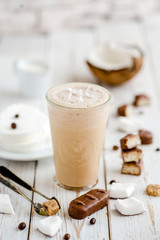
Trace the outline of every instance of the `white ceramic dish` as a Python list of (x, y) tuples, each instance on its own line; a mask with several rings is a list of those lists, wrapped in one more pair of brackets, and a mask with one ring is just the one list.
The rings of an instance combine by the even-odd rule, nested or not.
[(17, 161), (31, 161), (40, 160), (44, 160), (48, 157), (54, 156), (53, 155), (52, 147), (51, 146), (47, 146), (45, 147), (41, 150), (35, 151), (36, 152), (22, 153), (11, 152), (1, 149), (0, 147), (0, 159), (3, 159)]

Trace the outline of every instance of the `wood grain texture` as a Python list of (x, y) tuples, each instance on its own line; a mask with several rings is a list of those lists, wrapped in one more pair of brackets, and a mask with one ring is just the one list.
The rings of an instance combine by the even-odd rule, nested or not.
[[(15, 212), (15, 215), (5, 214), (0, 214), (0, 238), (1, 240), (16, 239), (14, 240), (21, 239), (27, 239), (28, 235), (28, 232), (30, 224), (30, 218), (31, 204), (25, 199), (5, 186), (0, 183), (0, 193), (4, 194), (9, 194), (9, 196)], [(34, 173), (34, 166), (35, 166), (34, 162), (33, 162), (29, 164), (26, 162), (16, 162), (4, 160), (0, 160), (0, 164), (6, 166), (14, 172), (19, 176), (30, 184), (33, 185)], [(19, 231), (18, 226), (20, 222), (25, 222), (26, 224), (26, 229), (23, 231)], [(29, 197), (32, 198), (32, 192), (29, 191), (21, 187), (22, 191)]]
[[(40, 37), (36, 36), (26, 38), (22, 37), (9, 38), (4, 38), (0, 45), (1, 55), (0, 61), (1, 65), (0, 73), (6, 81), (0, 81), (0, 111), (13, 102), (28, 102), (46, 111), (46, 103), (44, 99), (40, 101), (24, 99), (19, 93), (19, 89), (16, 77), (14, 76), (12, 67), (15, 59), (23, 56), (36, 57), (47, 61), (51, 68), (51, 79), (50, 86), (54, 86), (60, 84), (70, 81), (95, 82), (97, 81), (90, 73), (85, 63), (87, 52), (98, 43), (108, 40), (117, 40), (130, 43), (138, 43), (143, 49), (145, 53), (145, 59), (142, 71), (130, 81), (124, 85), (117, 87), (110, 87), (103, 85), (111, 91), (113, 98), (109, 121), (106, 132), (105, 141), (99, 172), (99, 184), (95, 187), (105, 188), (109, 187), (109, 181), (113, 179), (122, 182), (136, 182), (136, 189), (134, 196), (143, 201), (145, 205), (146, 211), (144, 214), (130, 217), (123, 217), (115, 210), (114, 206), (115, 200), (110, 200), (108, 210), (105, 208), (97, 213), (93, 214), (97, 221), (95, 225), (91, 226), (89, 222), (90, 217), (83, 220), (74, 220), (69, 217), (67, 211), (69, 203), (71, 200), (83, 192), (74, 192), (65, 190), (58, 187), (54, 180), (55, 171), (54, 166), (53, 159), (51, 158), (35, 162), (17, 162), (0, 160), (0, 164), (7, 166), (19, 176), (33, 185), (40, 191), (49, 196), (55, 195), (60, 201), (62, 208), (59, 214), (62, 218), (63, 223), (60, 232), (52, 239), (63, 240), (63, 235), (68, 232), (73, 237), (70, 239), (93, 240), (106, 240), (110, 239), (115, 240), (153, 240), (160, 239), (160, 232), (159, 228), (160, 222), (159, 211), (160, 207), (160, 198), (151, 197), (146, 195), (145, 190), (148, 183), (160, 183), (159, 175), (160, 163), (160, 153), (155, 151), (155, 148), (160, 147), (159, 134), (160, 129), (159, 125), (160, 119), (160, 105), (159, 64), (159, 21), (141, 23), (133, 22), (118, 22), (110, 21), (106, 24), (95, 29), (87, 30), (73, 30), (69, 31), (59, 30), (54, 31), (52, 35)], [(151, 95), (151, 105), (141, 108), (133, 108), (133, 114), (144, 122), (144, 128), (153, 132), (154, 136), (154, 141), (153, 145), (142, 147), (144, 154), (144, 165), (143, 174), (139, 177), (120, 174), (122, 163), (120, 156), (120, 150), (116, 151), (111, 150), (113, 145), (119, 145), (119, 141), (125, 134), (117, 130), (117, 121), (116, 110), (119, 105), (127, 103), (132, 103), (134, 95), (138, 93), (145, 93)], [(6, 215), (0, 214), (0, 240), (17, 239), (15, 240), (28, 239), (32, 240), (41, 239), (50, 239), (40, 233), (36, 228), (37, 223), (42, 217), (31, 211), (31, 205), (24, 199), (0, 184), (0, 192), (9, 194), (15, 211), (15, 216)], [(27, 228), (23, 231), (18, 231), (17, 227), (20, 221), (27, 222)], [(34, 202), (43, 202), (45, 199), (34, 193)], [(24, 190), (27, 195), (33, 197), (29, 191)], [(138, 114), (141, 110), (144, 114)]]
[[(58, 199), (60, 199), (62, 208), (59, 214), (62, 218), (63, 223), (60, 232), (56, 235), (55, 239), (62, 239), (64, 234), (68, 232), (70, 233), (73, 239), (108, 239), (109, 234), (108, 231), (108, 222), (107, 209), (105, 208), (98, 213), (93, 214), (97, 220), (97, 221), (95, 226), (90, 226), (89, 221), (90, 217), (83, 220), (75, 220), (71, 219), (68, 215), (68, 206), (71, 200), (78, 196), (82, 192), (78, 192), (68, 191), (60, 188), (53, 182), (55, 169), (54, 168), (53, 159), (48, 159), (48, 161), (39, 161), (37, 166), (36, 177), (36, 188), (43, 192), (46, 192), (49, 196), (56, 195)], [(52, 85), (56, 85), (71, 81), (91, 81), (92, 78), (89, 76), (89, 72), (83, 60), (86, 54), (86, 52), (94, 43), (93, 35), (89, 32), (80, 32), (76, 31), (66, 32), (59, 31), (54, 34), (52, 40), (46, 40), (51, 43), (50, 47), (53, 52), (48, 52), (48, 59), (50, 59), (50, 64), (55, 71), (53, 71), (52, 76)], [(31, 239), (45, 239), (47, 238), (37, 231), (35, 231), (37, 222), (41, 218), (34, 214), (33, 217), (33, 223), (31, 229)], [(101, 160), (100, 174), (99, 184), (95, 187), (105, 188), (104, 167), (104, 163), (102, 158)], [(101, 231), (97, 231), (98, 228)], [(85, 44), (83, 45), (83, 41)]]
[[(112, 236), (112, 239), (149, 239), (159, 239), (160, 236), (158, 226), (159, 220), (157, 208), (160, 202), (159, 198), (152, 198), (146, 195), (145, 190), (148, 183), (159, 183), (159, 177), (156, 173), (159, 168), (159, 164), (157, 159), (160, 155), (154, 150), (159, 143), (159, 133), (157, 132), (159, 119), (160, 117), (159, 112), (158, 99), (155, 95), (155, 91), (152, 68), (149, 63), (148, 56), (148, 50), (145, 45), (142, 35), (141, 29), (137, 24), (133, 23), (131, 24), (125, 23), (117, 28), (113, 23), (112, 28), (116, 29), (115, 32), (111, 31), (111, 26), (106, 25), (105, 30), (101, 29), (100, 39), (105, 40), (109, 37), (114, 39), (117, 35), (113, 33), (121, 32), (119, 39), (121, 41), (131, 41), (126, 37), (130, 36), (133, 42), (137, 42), (145, 51), (146, 59), (142, 71), (133, 80), (118, 88), (109, 88), (114, 97), (114, 101), (111, 113), (108, 130), (108, 139), (106, 135), (106, 143), (105, 145), (106, 151), (107, 179), (108, 183), (112, 178), (120, 182), (136, 182), (136, 189), (134, 196), (143, 201), (147, 212), (139, 216), (127, 217), (123, 217), (118, 213), (115, 210), (114, 204), (115, 200), (110, 200), (110, 224)], [(136, 93), (146, 93), (151, 97), (152, 105), (141, 108), (133, 108), (134, 114), (136, 116), (144, 122), (144, 129), (150, 129), (154, 136), (154, 144), (150, 146), (144, 146), (142, 147), (144, 155), (144, 165), (143, 174), (139, 177), (120, 174), (122, 164), (122, 160), (120, 157), (120, 151), (114, 152), (111, 150), (113, 145), (119, 144), (119, 139), (126, 134), (117, 131), (117, 121), (116, 110), (121, 104), (132, 103)], [(142, 115), (139, 114), (140, 111), (144, 111)], [(105, 37), (104, 31), (107, 33)]]

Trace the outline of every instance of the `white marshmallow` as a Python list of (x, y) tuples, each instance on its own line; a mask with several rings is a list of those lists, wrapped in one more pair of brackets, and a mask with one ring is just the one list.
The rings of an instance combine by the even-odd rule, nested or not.
[(119, 117), (118, 120), (118, 129), (124, 132), (129, 132), (136, 131), (143, 127), (143, 125), (144, 125), (142, 121), (141, 122), (138, 118), (132, 117)]
[(48, 216), (50, 217), (46, 217), (38, 222), (37, 227), (40, 232), (46, 235), (50, 236), (54, 236), (59, 230), (61, 226), (62, 222), (61, 218), (58, 216)]
[(110, 197), (111, 198), (126, 198), (130, 197), (133, 193), (135, 189), (135, 183), (112, 183), (111, 187), (110, 188), (110, 192), (109, 190), (110, 194), (109, 193)]
[[(42, 146), (46, 140), (46, 139), (50, 137), (49, 126), (49, 124), (47, 116), (36, 108), (29, 105), (23, 104), (18, 104), (16, 105), (12, 105), (0, 114), (0, 147), (8, 151), (19, 152), (24, 152), (33, 151), (42, 148)], [(14, 122), (18, 125), (16, 129), (12, 129), (10, 124)], [(14, 118), (15, 114), (17, 114), (20, 116), (18, 118)]]
[(4, 213), (15, 214), (15, 213), (12, 206), (10, 199), (8, 194), (0, 194), (0, 213)]
[(134, 215), (143, 213), (145, 210), (143, 202), (139, 200), (134, 197), (130, 197), (130, 198), (122, 200), (117, 199), (115, 205), (115, 207), (119, 213), (120, 212), (123, 215)]

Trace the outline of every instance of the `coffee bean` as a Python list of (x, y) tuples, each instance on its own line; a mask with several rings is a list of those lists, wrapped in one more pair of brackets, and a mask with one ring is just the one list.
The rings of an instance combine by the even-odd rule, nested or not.
[(63, 239), (65, 240), (69, 240), (70, 238), (70, 233), (69, 235), (68, 233), (64, 235)]
[(95, 218), (91, 218), (90, 223), (92, 225), (96, 223), (96, 219)]
[(17, 126), (16, 123), (12, 122), (14, 123), (11, 123), (11, 127), (12, 129), (16, 129)]
[(142, 115), (143, 113), (143, 111), (139, 111), (139, 114)]
[(116, 145), (114, 145), (113, 148), (114, 151), (118, 150), (120, 148)]
[(160, 151), (160, 148), (156, 148), (156, 151)]
[(23, 222), (21, 222), (18, 226), (19, 229), (22, 230), (26, 228), (26, 224)]
[(18, 118), (19, 116), (19, 114), (15, 114), (15, 116), (13, 117)]
[(109, 184), (116, 183), (116, 181), (115, 180), (111, 180), (109, 183)]

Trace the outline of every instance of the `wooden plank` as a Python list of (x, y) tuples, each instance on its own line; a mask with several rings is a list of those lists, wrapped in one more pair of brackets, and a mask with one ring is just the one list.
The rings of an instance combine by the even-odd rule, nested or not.
[[(159, 226), (160, 222), (159, 215), (159, 211), (160, 199), (147, 196), (145, 192), (145, 188), (148, 183), (159, 183), (159, 152), (155, 152), (155, 148), (159, 146), (159, 112), (158, 99), (159, 89), (155, 95), (154, 76), (158, 79), (159, 75), (157, 60), (156, 45), (158, 43), (159, 35), (157, 25), (153, 31), (147, 27), (144, 33), (142, 30), (144, 26), (139, 27), (133, 22), (122, 23), (121, 25), (116, 22), (110, 22), (106, 25), (99, 28), (97, 32), (85, 31), (78, 31), (74, 30), (69, 32), (57, 31), (51, 36), (42, 41), (43, 43), (36, 48), (36, 39), (31, 49), (36, 52), (40, 52), (50, 64), (52, 69), (52, 75), (51, 86), (70, 81), (82, 81), (95, 82), (95, 80), (89, 72), (84, 62), (87, 51), (98, 41), (117, 39), (128, 42), (137, 42), (146, 50), (146, 58), (143, 69), (133, 80), (122, 86), (115, 88), (108, 87), (114, 96), (114, 101), (111, 110), (110, 119), (106, 134), (106, 141), (104, 151), (104, 155), (107, 167), (107, 183), (113, 179), (124, 182), (133, 181), (137, 183), (137, 188), (134, 196), (144, 201), (147, 212), (142, 215), (130, 217), (123, 217), (114, 210), (114, 200), (110, 200), (109, 209), (110, 229), (113, 240), (122, 239), (130, 239), (134, 240), (145, 239), (160, 239)], [(119, 156), (120, 151), (114, 152), (111, 150), (113, 145), (119, 144), (119, 140), (124, 134), (117, 131), (117, 119), (115, 112), (118, 105), (125, 103), (132, 102), (134, 94), (141, 92), (149, 93), (152, 98), (152, 105), (148, 107), (142, 108), (143, 115), (139, 115), (140, 109), (134, 109), (134, 114), (145, 122), (145, 127), (154, 133), (154, 144), (151, 146), (143, 147), (144, 153), (144, 170), (141, 177), (121, 175), (120, 172), (122, 161)], [(54, 172), (53, 159), (47, 159), (43, 161), (39, 161), (36, 170), (36, 188), (49, 196), (55, 195), (60, 199), (62, 206), (61, 212), (59, 213), (63, 220), (62, 229), (54, 239), (62, 239), (63, 235), (68, 232), (72, 235), (72, 239), (109, 239), (108, 221), (105, 209), (93, 215), (97, 220), (96, 225), (90, 227), (88, 218), (83, 221), (72, 220), (68, 217), (67, 210), (70, 200), (76, 197), (76, 193), (58, 188), (53, 180)], [(6, 90), (0, 92), (1, 110), (12, 102), (29, 101), (14, 94), (18, 92), (18, 86), (15, 77), (12, 83), (13, 73), (10, 72), (12, 64), (14, 60), (12, 55), (21, 57), (21, 51), (25, 53), (23, 42), (26, 42), (20, 38), (17, 42), (8, 39), (3, 51), (4, 62), (0, 59), (3, 66), (1, 74), (8, 83), (2, 83), (0, 80), (0, 90)], [(15, 193), (0, 185), (1, 192), (8, 192), (10, 196), (15, 210), (17, 211), (15, 216), (0, 215), (0, 239), (26, 239), (28, 234), (28, 224), (26, 230), (19, 232), (17, 229), (19, 222), (24, 221), (28, 222), (30, 213), (30, 204)], [(6, 161), (1, 160), (1, 164), (6, 165), (31, 184), (34, 182), (34, 162), (31, 163)], [(47, 238), (36, 230), (36, 224), (41, 217), (34, 213), (32, 219), (30, 239), (45, 239)], [(104, 164), (101, 160), (99, 187), (105, 188), (104, 169)], [(45, 101), (41, 102), (34, 103), (42, 107), (46, 108), (46, 104)], [(43, 202), (45, 200), (35, 194), (35, 201)], [(154, 73), (149, 60), (150, 55), (153, 60), (153, 65), (156, 70)], [(20, 50), (17, 55), (15, 55), (19, 44), (21, 45)], [(148, 36), (148, 42), (146, 42), (145, 36)], [(155, 39), (152, 39), (151, 34), (152, 32)], [(7, 86), (10, 85), (11, 93)], [(15, 52), (12, 52), (16, 44)], [(7, 51), (7, 46), (11, 47)], [(21, 210), (19, 206), (24, 206)], [(7, 56), (5, 56), (5, 48)], [(30, 193), (26, 192), (30, 197)]]
[[(83, 192), (77, 192), (65, 190), (57, 186), (53, 179), (54, 177), (54, 165), (52, 159), (49, 159), (45, 161), (39, 161), (37, 166), (36, 177), (36, 188), (44, 193), (49, 196), (53, 196), (55, 194), (61, 203), (62, 209), (59, 214), (62, 218), (63, 223), (60, 231), (55, 237), (55, 239), (62, 239), (65, 233), (70, 233), (72, 239), (85, 239), (89, 240), (94, 239), (108, 239), (109, 235), (108, 230), (108, 224), (107, 209), (105, 208), (99, 212), (92, 215), (97, 219), (96, 225), (92, 226), (89, 223), (90, 217), (80, 221), (71, 219), (68, 215), (68, 206), (70, 201)], [(62, 32), (55, 32), (52, 39), (50, 49), (54, 50), (49, 57), (54, 70), (53, 73), (53, 78), (52, 85), (56, 85), (62, 83), (70, 81), (88, 81), (93, 80), (89, 73), (85, 65), (84, 58), (87, 49), (92, 46), (94, 40), (91, 33), (87, 31), (80, 31)], [(48, 239), (36, 230), (36, 226), (41, 217), (34, 213), (32, 222), (30, 239)], [(102, 159), (101, 163), (99, 175), (99, 182), (97, 187), (105, 188), (104, 169), (104, 164)], [(45, 200), (36, 195), (34, 199), (37, 201), (43, 201)]]
[[(160, 203), (160, 199), (147, 196), (145, 192), (145, 188), (148, 183), (159, 183), (159, 177), (158, 170), (160, 167), (160, 163), (157, 159), (159, 155), (155, 152), (155, 148), (159, 145), (159, 135), (158, 131), (159, 127), (158, 123), (160, 118), (158, 104), (158, 100), (155, 94), (155, 90), (153, 86), (153, 74), (146, 58), (144, 64), (142, 71), (131, 81), (122, 86), (111, 88), (113, 87), (108, 87), (114, 97), (114, 101), (112, 107), (105, 147), (106, 151), (105, 158), (106, 156), (107, 174), (107, 182), (113, 179), (122, 182), (136, 182), (136, 189), (134, 196), (143, 201), (147, 212), (139, 216), (125, 217), (121, 216), (115, 209), (114, 206), (115, 200), (110, 200), (109, 208), (110, 210), (110, 225), (112, 237), (112, 240), (121, 239), (130, 239), (134, 240), (147, 239), (159, 239), (159, 220), (158, 207)], [(119, 155), (121, 151), (113, 152), (111, 146), (119, 144), (119, 139), (125, 135), (117, 130), (117, 121), (116, 110), (119, 105), (126, 103), (132, 103), (134, 95), (138, 93), (146, 93), (151, 96), (152, 102), (151, 106), (149, 106), (142, 108), (134, 109), (134, 115), (145, 122), (145, 128), (151, 130), (154, 135), (154, 145), (143, 147), (144, 155), (144, 168), (142, 176), (139, 177), (120, 174), (122, 163)], [(144, 47), (145, 45), (142, 38), (140, 28), (134, 23), (130, 22), (119, 25), (115, 23), (109, 24), (99, 30), (100, 41), (104, 41), (109, 39), (130, 42), (137, 42)], [(139, 110), (143, 110), (143, 115), (139, 115)]]
[[(0, 193), (3, 194), (8, 194), (11, 200), (15, 213), (15, 215), (5, 214), (0, 214), (0, 239), (3, 240), (11, 239), (15, 240), (22, 239), (27, 239), (29, 226), (30, 224), (30, 218), (31, 204), (25, 199), (0, 183)], [(35, 163), (33, 162), (30, 163), (26, 162), (17, 162), (4, 160), (0, 159), (0, 164), (7, 167), (17, 175), (23, 179), (30, 184), (33, 185), (34, 177), (34, 169)], [(26, 224), (26, 229), (23, 231), (19, 231), (18, 226), (20, 222), (25, 222)], [(24, 188), (20, 187), (20, 188), (28, 197), (32, 198), (32, 193)]]
[[(0, 84), (0, 111), (1, 111), (11, 104), (22, 102), (29, 103), (40, 107), (39, 101), (35, 100), (35, 101), (24, 98), (18, 93), (19, 89), (17, 78), (14, 74), (13, 68), (15, 60), (21, 57), (40, 58), (42, 59), (44, 55), (44, 37), (38, 37), (34, 36), (32, 37), (22, 37), (2, 38), (0, 46), (1, 57), (0, 60), (1, 67), (0, 72), (1, 77)], [(11, 199), (12, 204), (15, 211), (15, 215), (0, 214), (0, 240), (9, 239), (16, 239), (16, 240), (28, 238), (28, 233), (30, 225), (30, 218), (31, 204), (25, 199), (16, 193), (1, 184), (0, 185), (0, 193), (8, 193)], [(6, 166), (14, 172), (23, 179), (26, 180), (29, 184), (33, 185), (34, 179), (35, 162), (17, 162), (4, 160), (0, 159), (0, 164)], [(26, 228), (23, 232), (18, 229), (18, 224), (23, 221), (26, 223)], [(20, 187), (23, 191), (27, 195), (32, 199), (32, 193)]]
[[(58, 215), (62, 218), (62, 227), (59, 232), (55, 237), (55, 239), (62, 239), (65, 233), (70, 233), (73, 239), (88, 239), (88, 240), (93, 239), (108, 239), (108, 228), (107, 213), (107, 209), (105, 208), (99, 212), (91, 216), (96, 218), (96, 225), (92, 226), (89, 224), (89, 220), (91, 217), (87, 218), (84, 220), (75, 220), (71, 219), (68, 215), (68, 206), (71, 200), (75, 198), (78, 195), (85, 192), (76, 192), (62, 189), (58, 186), (56, 184), (54, 180), (54, 175), (55, 173), (53, 159), (47, 159), (44, 161), (39, 161), (37, 166), (36, 177), (36, 188), (48, 196), (56, 196), (60, 200), (62, 209)], [(35, 213), (33, 215), (31, 230), (30, 239), (47, 239), (47, 237), (41, 234), (36, 228), (38, 221), (43, 218)], [(105, 188), (104, 171), (103, 161), (101, 159), (101, 165), (99, 173), (99, 184), (95, 187)], [(45, 200), (41, 197), (35, 194), (34, 199), (35, 202), (42, 202)], [(99, 229), (99, 231), (96, 230)]]
[(160, 83), (159, 78), (160, 80), (159, 63), (160, 45), (159, 46), (160, 38), (160, 30), (159, 32), (160, 26), (160, 17), (159, 15), (154, 18), (149, 19), (141, 24), (141, 28), (143, 33), (143, 36), (145, 40), (144, 42), (145, 44), (145, 48), (147, 49), (146, 53), (148, 60), (149, 67), (150, 67), (152, 72), (154, 85), (155, 87), (155, 93), (156, 93), (160, 103), (160, 94), (159, 96), (160, 88)]

